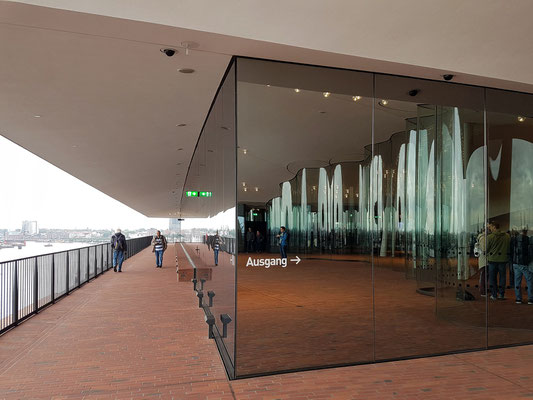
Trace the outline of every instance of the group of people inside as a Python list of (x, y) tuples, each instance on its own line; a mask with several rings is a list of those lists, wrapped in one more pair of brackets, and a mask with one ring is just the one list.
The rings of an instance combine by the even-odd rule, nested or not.
[[(252, 252), (261, 253), (264, 251), (264, 237), (259, 230), (254, 235), (254, 233), (251, 227), (249, 227), (246, 236), (246, 252), (248, 253)], [(277, 237), (280, 250), (280, 255), (282, 259), (287, 257), (288, 238), (289, 236), (286, 228), (282, 226), (279, 233), (275, 236)]]
[(250, 226), (246, 235), (246, 249), (247, 253), (253, 252), (260, 253), (264, 252), (264, 237), (258, 229), (255, 234)]
[[(505, 292), (507, 285), (507, 267), (509, 264), (509, 280), (514, 286), (516, 304), (522, 304), (522, 278), (525, 278), (527, 287), (527, 304), (533, 305), (533, 241), (529, 238), (527, 229), (510, 233), (502, 231), (498, 222), (491, 222), (487, 227), (487, 236), (484, 231), (479, 234), (476, 245), (476, 251), (479, 257), (480, 281), (479, 279), (480, 296), (490, 295), (491, 300), (505, 300)], [(489, 285), (489, 292), (486, 286), (487, 280)]]

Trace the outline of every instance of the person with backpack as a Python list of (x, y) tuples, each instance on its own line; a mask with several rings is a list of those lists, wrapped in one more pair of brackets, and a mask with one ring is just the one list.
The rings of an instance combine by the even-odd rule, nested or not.
[(115, 233), (111, 239), (111, 244), (113, 251), (113, 268), (114, 272), (117, 272), (117, 266), (118, 268), (118, 272), (122, 272), (122, 266), (125, 257), (125, 253), (127, 249), (127, 245), (125, 236), (121, 233), (121, 229), (117, 229)]
[[(498, 299), (503, 301), (505, 298), (506, 280), (506, 266), (510, 259), (510, 235), (507, 233), (500, 230), (500, 226), (498, 222), (492, 222), (489, 226), (491, 232), (487, 237), (487, 258), (489, 269), (489, 278), (491, 295), (489, 299), (494, 300)], [(497, 278), (499, 274), (499, 280)]]
[(285, 227), (281, 225), (280, 232), (277, 236), (279, 240), (280, 251), (280, 255), (282, 259), (287, 258), (288, 237), (288, 232), (287, 232)]
[(162, 235), (160, 231), (158, 230), (151, 243), (153, 247), (152, 252), (154, 252), (156, 257), (156, 268), (162, 268), (163, 256), (165, 250), (166, 252), (167, 246), (167, 242), (166, 238)]
[(214, 253), (214, 258), (215, 266), (218, 266), (218, 257), (220, 248), (224, 243), (224, 242), (217, 231), (215, 236), (213, 237), (212, 242), (212, 246)]
[(522, 280), (522, 275), (526, 279), (528, 299), (527, 305), (533, 305), (533, 272), (530, 272), (529, 265), (533, 260), (531, 259), (530, 240), (527, 234), (527, 229), (523, 229), (521, 234), (514, 235), (511, 239), (510, 247), (512, 263), (512, 267), (514, 270), (514, 284), (516, 300), (514, 301), (518, 304), (522, 304), (522, 290), (521, 286)]

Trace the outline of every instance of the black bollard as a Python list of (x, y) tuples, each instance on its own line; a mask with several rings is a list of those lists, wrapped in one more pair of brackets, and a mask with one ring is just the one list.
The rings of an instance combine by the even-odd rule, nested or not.
[(193, 282), (193, 290), (196, 291), (197, 289), (197, 279), (193, 278), (195, 279), (190, 280)]
[(208, 294), (207, 292), (209, 299), (209, 307), (213, 307), (213, 299), (215, 296), (215, 292), (213, 291), (208, 291)]
[(213, 331), (213, 327), (215, 323), (215, 319), (213, 315), (211, 314), (209, 315), (205, 315), (205, 320), (209, 327), (208, 330), (208, 337), (209, 339), (213, 339), (214, 337)]
[(225, 338), (227, 337), (227, 324), (228, 324), (232, 321), (231, 317), (227, 314), (222, 314), (221, 313), (220, 318), (223, 324), (223, 333), (222, 337)]
[(204, 288), (204, 283), (207, 281), (204, 279), (200, 279), (201, 285), (200, 290), (203, 290)]
[(198, 291), (197, 294), (197, 296), (199, 300), (199, 308), (202, 308), (203, 293), (202, 291)]

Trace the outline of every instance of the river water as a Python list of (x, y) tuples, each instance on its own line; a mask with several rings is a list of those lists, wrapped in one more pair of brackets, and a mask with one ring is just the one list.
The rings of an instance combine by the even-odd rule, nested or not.
[(20, 249), (16, 247), (10, 248), (0, 248), (0, 262), (8, 261), (28, 257), (52, 253), (94, 245), (94, 243), (78, 243), (80, 242), (72, 243), (49, 243), (53, 246), (45, 247), (46, 242), (37, 242), (27, 241), (25, 246)]

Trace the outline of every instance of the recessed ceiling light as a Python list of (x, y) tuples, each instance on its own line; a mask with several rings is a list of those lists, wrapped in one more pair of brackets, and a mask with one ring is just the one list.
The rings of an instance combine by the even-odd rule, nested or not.
[(40, 115), (34, 115), (34, 118), (39, 118), (42, 116)]
[(297, 93), (301, 92), (300, 91), (300, 89), (296, 88), (293, 90)]
[(177, 151), (181, 151), (184, 149), (182, 148), (178, 148)]
[(243, 153), (246, 154), (247, 154), (247, 149), (243, 149)]
[(357, 101), (361, 99), (361, 96), (353, 96), (352, 99), (353, 101)]
[(326, 98), (328, 98), (329, 97), (331, 93), (329, 92), (323, 92), (323, 96)]
[(181, 68), (177, 70), (179, 71), (178, 72), (186, 74), (190, 74), (195, 72), (195, 70), (191, 68)]
[(526, 118), (522, 116), (518, 116), (518, 121), (520, 122), (524, 122)]
[(245, 193), (247, 191), (247, 187), (245, 187), (243, 189)]
[(255, 187), (255, 191), (258, 192), (259, 190), (259, 188), (257, 187)]
[(179, 123), (181, 124), (177, 124), (176, 127), (184, 127), (188, 125), (184, 123)]
[(79, 146), (75, 145), (72, 145), (72, 148), (76, 148)]
[(246, 184), (243, 180), (242, 185), (243, 187), (247, 185)]
[(326, 114), (326, 111), (319, 111), (320, 114)]
[(381, 106), (382, 104), (384, 106), (388, 104), (388, 100), (382, 99), (384, 100), (381, 100), (380, 104), (381, 102)]
[(209, 149), (208, 148), (208, 152), (213, 153), (214, 151), (215, 150)]
[(271, 87), (271, 85), (269, 84), (265, 85), (268, 87)]
[(221, 126), (221, 129), (225, 130), (229, 130), (229, 128), (225, 126)]

